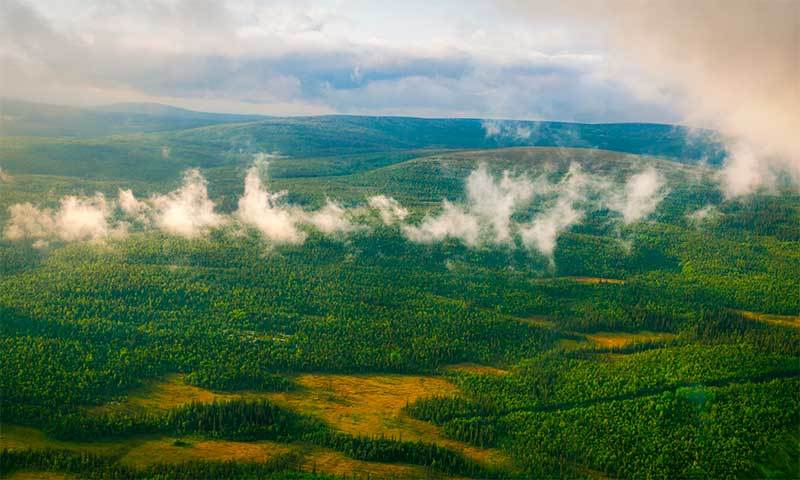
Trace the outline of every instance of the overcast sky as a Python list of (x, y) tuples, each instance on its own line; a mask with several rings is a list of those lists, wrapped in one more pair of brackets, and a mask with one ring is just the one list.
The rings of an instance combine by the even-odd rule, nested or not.
[(681, 116), (670, 107), (668, 92), (644, 96), (617, 78), (621, 67), (610, 63), (603, 26), (580, 27), (565, 18), (550, 18), (537, 23), (511, 4), (481, 1), (300, 1), (108, 0), (97, 2), (69, 0), (45, 1), (2, 0), (2, 95), (54, 103), (95, 104), (123, 101), (156, 101), (205, 110), (275, 114), (340, 113), (494, 117), (588, 121), (679, 121)]

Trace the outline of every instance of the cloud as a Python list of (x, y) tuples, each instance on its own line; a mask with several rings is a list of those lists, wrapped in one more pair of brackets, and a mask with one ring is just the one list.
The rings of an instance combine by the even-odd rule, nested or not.
[(697, 227), (698, 227), (704, 224), (708, 221), (715, 219), (719, 216), (719, 212), (716, 206), (712, 205), (705, 205), (705, 206), (695, 211), (687, 213), (686, 218), (689, 223)]
[(155, 224), (165, 232), (190, 238), (198, 236), (210, 229), (222, 225), (225, 221), (224, 217), (216, 213), (214, 202), (209, 200), (206, 181), (198, 169), (192, 169), (185, 172), (182, 186), (177, 190), (164, 195), (153, 196), (150, 201), (153, 207)]
[(613, 195), (608, 203), (610, 208), (622, 214), (624, 223), (628, 224), (639, 220), (652, 213), (668, 193), (663, 176), (652, 167), (631, 176), (626, 181), (623, 195)]
[(442, 206), (442, 212), (435, 217), (427, 216), (419, 226), (403, 225), (402, 230), (406, 237), (413, 241), (420, 243), (435, 243), (449, 238), (462, 240), (468, 246), (475, 246), (479, 245), (480, 228), (477, 218), (467, 212), (462, 208), (444, 200)]
[(534, 135), (534, 124), (515, 121), (501, 120), (483, 120), (481, 124), (487, 138), (510, 139), (522, 142), (529, 142)]
[(302, 243), (305, 239), (306, 235), (298, 229), (294, 216), (290, 210), (281, 204), (281, 199), (286, 192), (270, 193), (262, 182), (261, 171), (266, 172), (268, 164), (263, 156), (258, 156), (254, 165), (248, 171), (245, 178), (245, 186), (243, 195), (238, 202), (238, 208), (235, 215), (241, 222), (254, 227), (267, 238), (276, 243)]
[[(406, 12), (403, 22), (387, 22), (381, 6), (346, 2), (336, 7), (313, 7), (292, 2), (220, 2), (150, 1), (145, 7), (117, 1), (111, 7), (75, 2), (68, 9), (56, 2), (49, 4), (7, 0), (0, 21), (0, 40), (6, 48), (0, 55), (5, 95), (51, 102), (90, 102), (151, 101), (176, 104), (188, 108), (276, 114), (344, 113), (523, 118), (590, 121), (650, 121), (674, 119), (667, 108), (642, 102), (628, 94), (614, 75), (599, 76), (604, 54), (582, 40), (582, 33), (568, 34), (550, 26), (535, 32), (504, 9), (456, 1), (437, 8), (419, 5)], [(464, 22), (450, 22), (455, 11)]]
[(800, 186), (800, 143), (796, 140), (800, 127), (800, 45), (797, 34), (800, 3), (793, 1), (773, 1), (731, 0), (723, 2), (680, 0), (668, 2), (644, 2), (636, 0), (561, 1), (558, 8), (546, 2), (514, 2), (520, 11), (527, 12), (530, 24), (561, 22), (576, 30), (607, 33), (605, 40), (609, 44), (608, 73), (622, 79), (631, 91), (641, 98), (673, 104), (686, 124), (713, 127), (725, 137), (729, 156), (719, 179), (728, 197), (748, 194), (761, 187), (771, 187), (782, 174)]
[(313, 226), (323, 233), (330, 235), (342, 234), (351, 232), (357, 229), (357, 226), (352, 223), (347, 217), (347, 211), (337, 203), (330, 200), (328, 200), (324, 206), (318, 211), (302, 215), (304, 221)]
[(466, 201), (465, 207), (458, 207), (446, 201), (443, 202), (442, 211), (437, 217), (426, 217), (419, 227), (407, 227), (403, 230), (409, 238), (415, 241), (428, 242), (448, 238), (459, 238), (469, 245), (476, 245), (484, 238), (495, 244), (509, 243), (512, 237), (511, 224), (511, 217), (514, 212), (533, 198), (534, 186), (527, 178), (521, 176), (515, 177), (505, 170), (498, 182), (489, 172), (487, 165), (483, 163), (467, 177), (465, 185)]
[(5, 237), (10, 240), (16, 241), (28, 238), (35, 239), (41, 239), (53, 236), (55, 231), (55, 223), (51, 209), (39, 209), (30, 203), (14, 204), (9, 207), (10, 218), (4, 230)]
[(378, 210), (380, 216), (382, 221), (385, 225), (392, 225), (397, 221), (404, 221), (408, 214), (408, 210), (401, 205), (398, 201), (391, 197), (388, 197), (384, 195), (377, 195), (368, 198), (368, 205), (372, 208)]
[(89, 198), (81, 198), (74, 196), (67, 196), (61, 200), (61, 205), (55, 216), (55, 226), (59, 236), (62, 240), (69, 241), (100, 240), (112, 234), (124, 236), (124, 232), (118, 229), (112, 229), (108, 223), (113, 209), (111, 204), (107, 202), (103, 194), (99, 193), (93, 197)]
[(491, 231), (492, 242), (500, 244), (509, 242), (511, 238), (511, 216), (518, 208), (527, 203), (532, 199), (534, 192), (533, 184), (525, 177), (512, 177), (508, 171), (504, 171), (499, 182), (494, 179), (488, 171), (486, 164), (482, 163), (468, 177), (466, 181), (466, 190), (470, 213), (476, 216), (480, 223), (488, 225)]
[(121, 209), (128, 215), (141, 221), (147, 221), (147, 214), (151, 211), (150, 207), (146, 202), (137, 200), (131, 189), (119, 189), (118, 194), (118, 201)]
[(51, 239), (59, 239), (65, 241), (101, 241), (109, 237), (123, 237), (126, 232), (125, 224), (110, 225), (110, 217), (113, 212), (113, 203), (106, 201), (103, 194), (99, 193), (92, 197), (84, 198), (73, 196), (67, 196), (61, 199), (59, 208), (55, 211), (48, 209), (40, 209), (29, 203), (16, 204), (9, 207), (10, 219), (4, 231), (6, 238), (10, 240), (31, 239), (45, 241)]
[[(368, 197), (368, 203), (388, 226), (399, 223), (403, 236), (416, 243), (432, 243), (454, 238), (473, 248), (485, 244), (514, 246), (516, 237), (527, 247), (552, 258), (559, 234), (581, 220), (587, 211), (604, 206), (620, 211), (626, 224), (636, 221), (653, 212), (666, 193), (665, 180), (652, 167), (629, 177), (621, 187), (603, 176), (586, 174), (577, 163), (572, 163), (562, 178), (554, 184), (544, 176), (532, 180), (524, 175), (514, 175), (507, 171), (496, 177), (491, 174), (486, 164), (481, 164), (465, 178), (463, 205), (443, 200), (439, 213), (426, 215), (418, 225), (404, 223), (409, 211), (393, 198), (382, 195)], [(255, 228), (269, 241), (278, 244), (302, 244), (308, 236), (301, 226), (315, 228), (324, 234), (339, 237), (368, 227), (356, 221), (363, 207), (352, 210), (329, 198), (320, 210), (310, 211), (284, 203), (285, 192), (270, 192), (264, 181), (270, 155), (259, 153), (245, 175), (244, 190), (236, 211), (229, 215), (216, 213), (214, 203), (208, 196), (206, 181), (197, 169), (186, 170), (181, 187), (174, 191), (138, 200), (130, 189), (119, 189), (117, 202), (108, 201), (101, 192), (92, 197), (67, 196), (62, 198), (58, 210), (41, 209), (29, 203), (10, 206), (10, 219), (3, 233), (10, 240), (32, 239), (39, 244), (55, 239), (66, 241), (101, 241), (107, 238), (120, 238), (127, 234), (131, 219), (142, 230), (158, 229), (170, 234), (193, 238), (225, 225), (237, 223)], [(514, 215), (538, 200), (542, 201), (540, 212), (529, 223), (521, 224), (513, 220)]]
[(552, 258), (556, 245), (558, 235), (565, 230), (579, 221), (584, 216), (584, 211), (575, 205), (579, 202), (585, 200), (587, 188), (591, 181), (578, 164), (573, 163), (566, 174), (555, 187), (557, 194), (555, 205), (536, 216), (530, 224), (520, 228), (520, 234), (523, 244), (529, 248), (536, 250), (545, 256)]

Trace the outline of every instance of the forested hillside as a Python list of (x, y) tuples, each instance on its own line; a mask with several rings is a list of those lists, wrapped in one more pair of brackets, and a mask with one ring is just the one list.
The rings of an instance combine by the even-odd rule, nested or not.
[[(3, 137), (0, 141), (0, 289), (2, 422), (0, 472), (4, 476), (57, 471), (80, 478), (323, 478), (344, 474), (406, 477), (539, 478), (794, 478), (800, 475), (800, 196), (789, 189), (727, 200), (714, 180), (720, 156), (708, 139), (688, 142), (689, 132), (669, 126), (514, 123), (535, 131), (527, 140), (489, 135), (480, 121), (358, 117), (270, 118), (244, 122), (187, 116), (186, 121), (216, 122), (200, 128), (150, 127), (116, 136)], [(163, 442), (153, 460), (132, 455), (150, 442)], [(84, 218), (81, 230), (65, 230), (64, 217)], [(177, 225), (172, 218), (185, 211), (194, 223)], [(253, 197), (260, 202), (255, 216), (247, 209)], [(171, 112), (135, 112), (147, 118)]]

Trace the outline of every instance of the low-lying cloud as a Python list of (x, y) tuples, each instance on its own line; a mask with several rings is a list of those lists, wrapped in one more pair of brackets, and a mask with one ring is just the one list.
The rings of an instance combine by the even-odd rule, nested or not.
[(214, 202), (209, 199), (206, 181), (198, 169), (190, 169), (184, 175), (183, 185), (176, 191), (163, 195), (154, 196), (149, 200), (155, 213), (154, 219), (157, 226), (166, 232), (191, 238), (199, 235), (212, 228), (220, 226), (224, 223), (225, 219), (215, 212)]
[(530, 27), (557, 24), (598, 37), (595, 41), (609, 46), (607, 61), (608, 75), (621, 79), (633, 94), (644, 100), (671, 105), (688, 125), (709, 127), (721, 133), (727, 147), (728, 157), (719, 178), (727, 197), (750, 194), (761, 187), (773, 188), (781, 177), (788, 177), (796, 186), (800, 185), (800, 143), (797, 139), (800, 128), (800, 42), (798, 38), (800, 3), (791, 0), (781, 1), (727, 0), (723, 2), (687, 0), (659, 1), (622, 0), (567, 0), (557, 3), (534, 0), (513, 1), (519, 12), (527, 13)]
[(392, 225), (399, 221), (403, 221), (408, 215), (408, 210), (401, 205), (398, 201), (390, 197), (383, 195), (377, 195), (368, 198), (368, 206), (376, 210), (377, 210), (382, 221), (386, 225)]
[(559, 235), (578, 223), (593, 209), (606, 208), (619, 213), (621, 222), (627, 224), (641, 220), (653, 213), (667, 192), (665, 179), (652, 167), (630, 176), (621, 186), (602, 176), (587, 173), (575, 162), (559, 180), (553, 181), (544, 175), (534, 178), (505, 171), (493, 176), (486, 164), (481, 164), (465, 178), (464, 200), (460, 202), (443, 200), (438, 212), (426, 214), (419, 222), (408, 222), (409, 211), (393, 198), (383, 195), (368, 197), (366, 207), (347, 208), (331, 198), (318, 210), (309, 211), (285, 202), (286, 191), (271, 192), (267, 185), (268, 156), (259, 155), (245, 174), (243, 194), (239, 198), (236, 210), (229, 214), (220, 213), (208, 195), (207, 182), (198, 169), (185, 172), (181, 185), (174, 191), (138, 200), (131, 190), (120, 189), (116, 200), (109, 200), (99, 193), (91, 197), (65, 196), (56, 210), (40, 208), (29, 203), (16, 204), (9, 208), (10, 219), (4, 230), (5, 237), (13, 242), (31, 238), (41, 246), (52, 240), (100, 242), (110, 238), (123, 238), (130, 229), (157, 230), (171, 235), (194, 238), (207, 234), (210, 230), (224, 226), (253, 229), (271, 244), (302, 244), (308, 237), (308, 230), (313, 229), (325, 235), (342, 238), (347, 234), (370, 231), (368, 209), (372, 211), (372, 218), (388, 226), (396, 226), (409, 241), (429, 244), (454, 239), (471, 248), (487, 245), (522, 246), (552, 259)]
[(637, 221), (654, 212), (659, 203), (663, 200), (667, 193), (663, 176), (651, 167), (628, 178), (625, 184), (624, 194), (612, 197), (610, 205), (612, 209), (621, 213), (624, 221), (627, 224)]
[(64, 241), (100, 241), (106, 238), (124, 236), (127, 228), (126, 224), (111, 225), (110, 218), (113, 212), (113, 202), (108, 202), (103, 194), (99, 193), (92, 197), (67, 196), (61, 199), (59, 208), (55, 210), (45, 208), (41, 209), (29, 203), (16, 204), (9, 207), (10, 218), (4, 232), (6, 239), (13, 240), (32, 239), (36, 241), (38, 246), (45, 246), (48, 240), (57, 239)]
[(264, 176), (269, 163), (261, 157), (248, 171), (245, 178), (245, 187), (243, 196), (239, 199), (236, 217), (245, 224), (254, 227), (264, 236), (277, 243), (302, 243), (307, 236), (298, 229), (296, 219), (292, 212), (281, 203), (285, 192), (270, 193), (261, 178), (262, 172)]
[(586, 214), (577, 204), (585, 199), (590, 180), (578, 164), (573, 163), (563, 178), (554, 188), (557, 193), (555, 204), (550, 208), (537, 215), (530, 224), (521, 227), (520, 234), (523, 244), (529, 248), (537, 251), (547, 257), (552, 258), (556, 245), (558, 235), (579, 221)]

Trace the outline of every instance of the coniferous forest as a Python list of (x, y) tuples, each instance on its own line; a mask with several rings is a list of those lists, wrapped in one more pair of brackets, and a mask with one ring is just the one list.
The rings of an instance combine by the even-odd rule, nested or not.
[[(800, 195), (786, 184), (743, 197), (728, 198), (714, 179), (724, 155), (714, 141), (670, 126), (539, 123), (536, 142), (486, 137), (479, 121), (354, 117), (204, 119), (201, 126), (157, 114), (135, 116), (146, 128), (81, 111), (70, 117), (71, 136), (7, 132), (0, 140), (0, 393), (0, 476), (62, 474), (67, 478), (333, 478), (341, 476), (466, 478), (798, 478), (800, 465)], [(157, 457), (135, 454), (150, 442), (165, 446)]]

